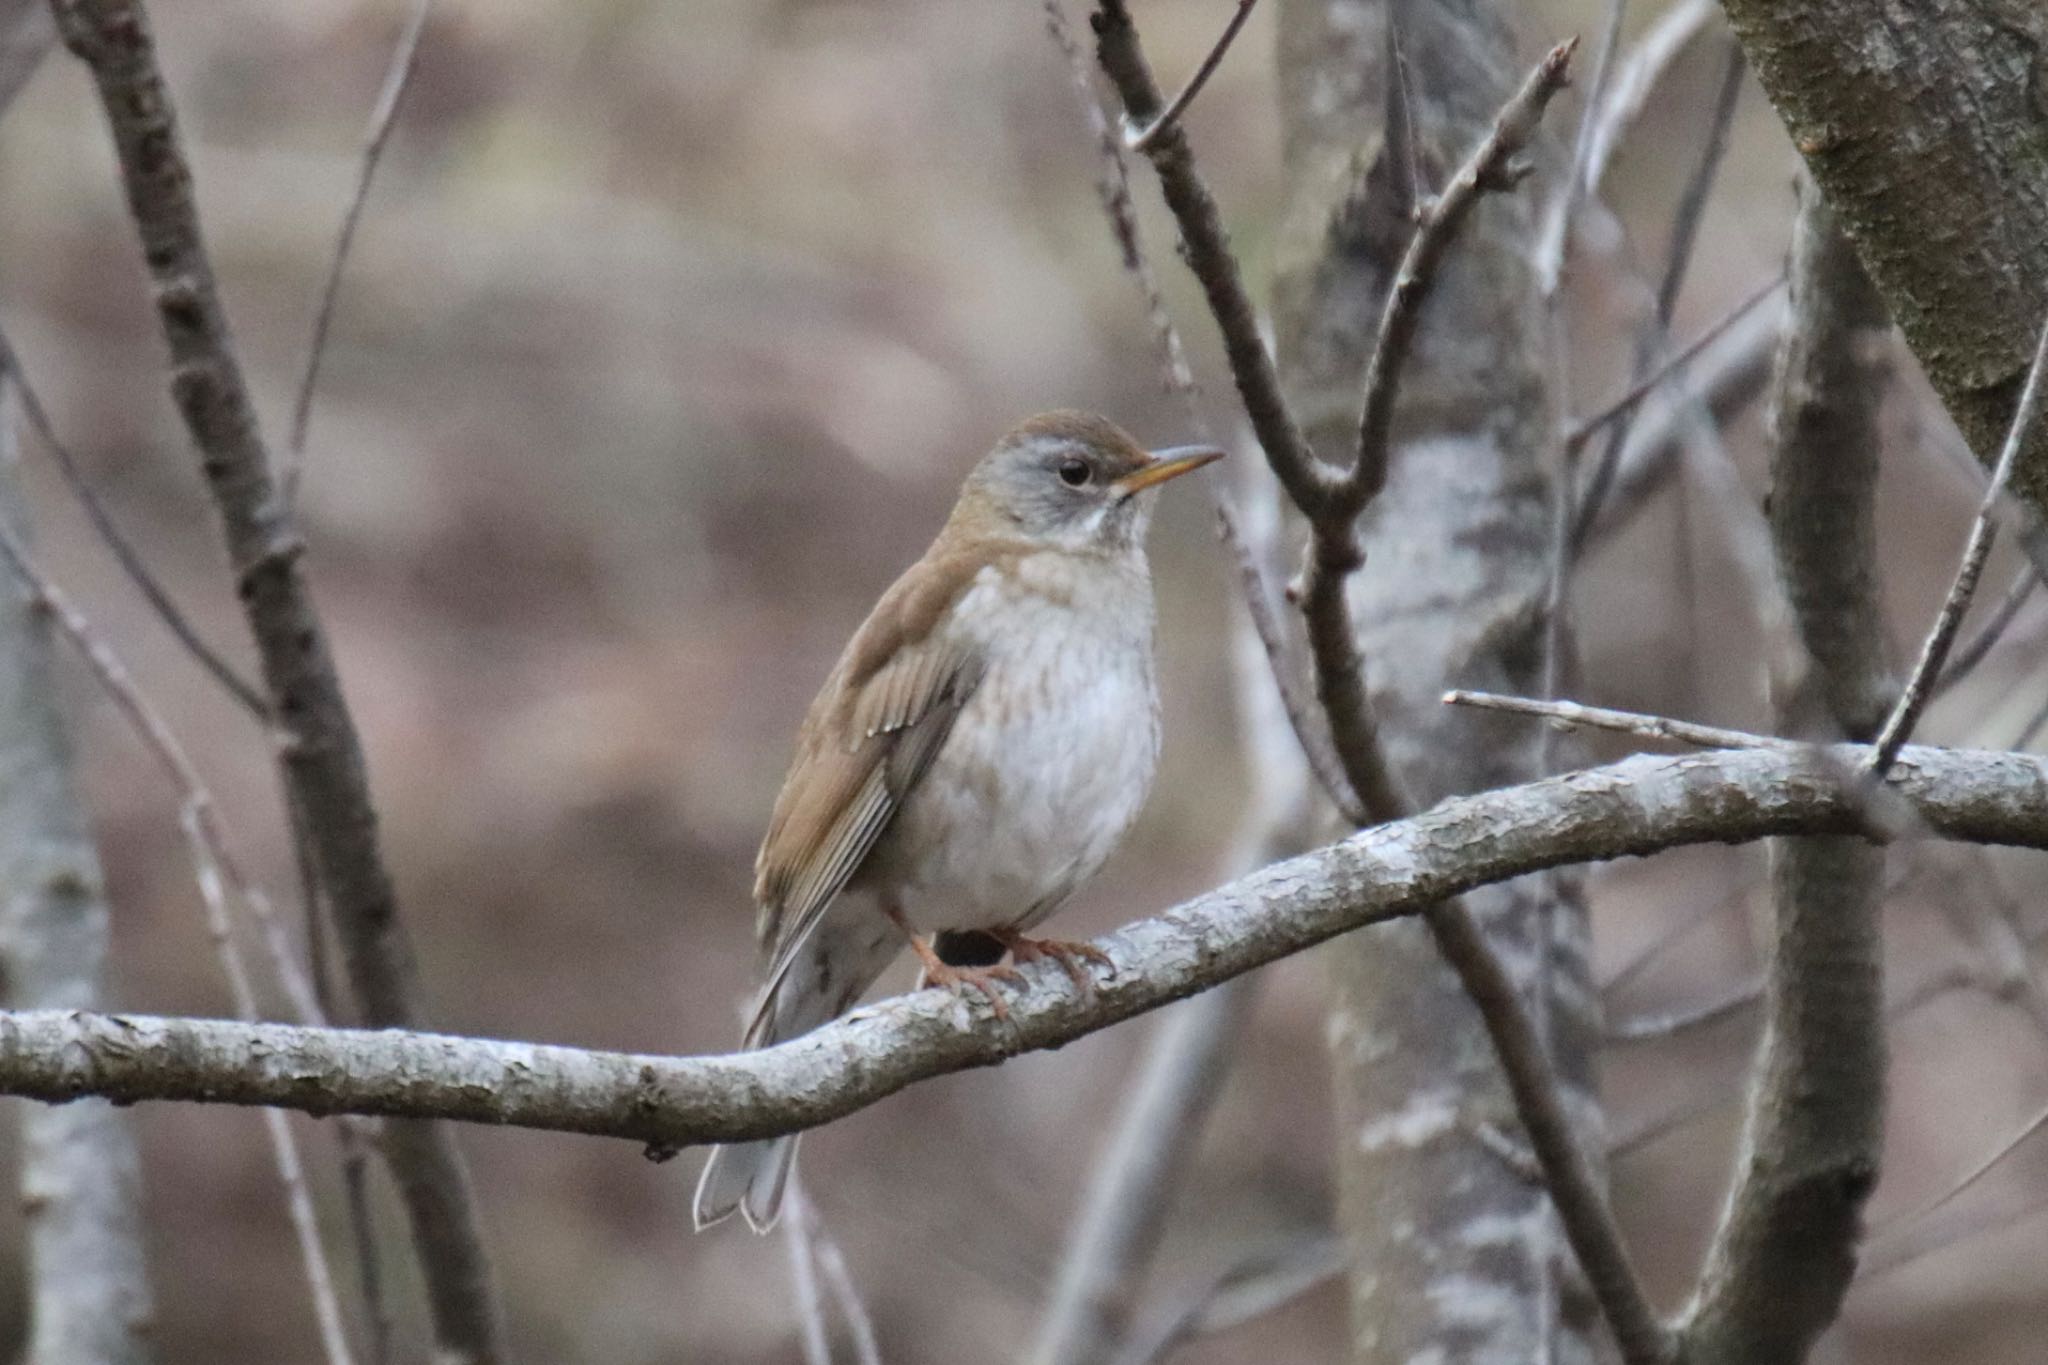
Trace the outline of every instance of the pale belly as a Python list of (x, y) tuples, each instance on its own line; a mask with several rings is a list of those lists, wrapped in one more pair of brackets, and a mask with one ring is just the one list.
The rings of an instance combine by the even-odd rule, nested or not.
[(1141, 629), (1113, 632), (1049, 620), (1045, 630), (1019, 630), (999, 646), (996, 664), (958, 719), (944, 746), (879, 843), (859, 880), (863, 887), (894, 903), (920, 932), (948, 929), (1027, 929), (1047, 915), (1098, 869), (1127, 833), (1149, 791), (1161, 743), (1148, 609)]

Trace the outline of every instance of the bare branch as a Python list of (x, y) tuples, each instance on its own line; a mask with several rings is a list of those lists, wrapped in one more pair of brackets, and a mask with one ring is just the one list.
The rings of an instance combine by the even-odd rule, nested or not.
[(268, 719), (268, 706), (256, 688), (206, 642), (157, 578), (118, 524), (66, 444), (59, 438), (8, 337), (0, 332), (0, 368), (10, 373), (18, 387), (23, 411), (95, 530), (123, 571), (176, 640), (235, 701), (258, 719)]
[[(1433, 284), (1445, 254), (1482, 192), (1511, 190), (1528, 172), (1513, 161), (1532, 138), (1551, 99), (1568, 83), (1571, 60), (1579, 41), (1575, 37), (1553, 46), (1502, 108), (1488, 133), (1422, 214), (1386, 300), (1366, 376), (1356, 456), (1338, 507), (1349, 512), (1347, 523), (1376, 495), (1385, 481), (1395, 396)], [(1319, 521), (1314, 508), (1302, 509)]]
[(1780, 308), (1767, 305), (1747, 315), (1719, 341), (1709, 346), (1695, 365), (1680, 373), (1682, 382), (1656, 389), (1642, 405), (1636, 425), (1618, 460), (1612, 490), (1596, 508), (1582, 494), (1572, 530), (1579, 552), (1625, 525), (1668, 480), (1701, 419), (1718, 426), (1727, 423), (1763, 390), (1769, 377), (1779, 332)]
[(1124, 144), (1129, 150), (1143, 153), (1165, 128), (1173, 127), (1218, 67), (1247, 20), (1257, 0), (1237, 0), (1237, 7), (1215, 44), (1182, 89), (1159, 115), (1141, 129), (1131, 127), (1126, 129)]
[[(97, 1094), (123, 1102), (173, 1100), (473, 1122), (619, 1137), (660, 1150), (775, 1136), (837, 1119), (920, 1080), (1059, 1046), (1355, 929), (1409, 915), (1475, 887), (1570, 863), (1640, 855), (1686, 844), (1861, 830), (1865, 803), (1831, 776), (1861, 751), (1835, 745), (1814, 756), (1775, 750), (1633, 757), (1612, 765), (1461, 798), (1268, 867), (1098, 941), (1115, 965), (1084, 991), (1055, 966), (1031, 966), (1002, 1026), (948, 990), (926, 990), (867, 1008), (774, 1049), (681, 1059), (387, 1030), (367, 1031), (55, 1011), (0, 1013), (0, 1092), (56, 1102)], [(2010, 753), (1907, 747), (1887, 781), (1936, 837), (2048, 850), (2048, 760)]]
[[(300, 560), (305, 545), (281, 499), (203, 241), (190, 170), (140, 0), (54, 0), (61, 37), (91, 73), (105, 112), (170, 355), (173, 396), (200, 455), (200, 467), (219, 513), (239, 598), (256, 644), (292, 799), (299, 804), (363, 1018), (374, 1026), (407, 1027), (421, 1022), (416, 968), (382, 850), (360, 742)], [(446, 1131), (396, 1124), (384, 1132), (383, 1152), (408, 1210), (440, 1347), (474, 1365), (493, 1365), (504, 1357), (502, 1318), (461, 1157)]]
[(401, 33), (368, 124), (355, 186), (342, 220), (317, 309), (307, 357), (294, 406), (290, 439), (279, 478), (280, 494), (286, 507), (294, 505), (303, 471), (315, 393), (340, 290), (342, 274), (368, 198), (370, 188), (396, 120), (396, 116), (416, 70), (422, 37), (433, 7), (433, 0), (417, 0)]
[(1342, 1274), (1345, 1263), (1344, 1247), (1338, 1237), (1325, 1233), (1244, 1257), (1201, 1284), (1134, 1337), (1115, 1359), (1115, 1365), (1156, 1365), (1177, 1346), (1194, 1337), (1229, 1330), (1284, 1307)]
[(2048, 369), (2048, 325), (2044, 325), (2001, 452), (1978, 508), (1954, 580), (1923, 645), (1911, 675), (1878, 736), (1876, 748), (1870, 759), (1870, 771), (1881, 778), (1901, 746), (1907, 742), (1932, 694), (1934, 683), (1945, 663), (1995, 539), (1997, 506), (2022, 449), (2026, 449), (2039, 407), (2044, 367)]
[[(1783, 287), (1787, 277), (1783, 270), (1745, 298), (1683, 348), (1669, 355), (1619, 396), (1575, 424), (1566, 437), (1566, 449), (1580, 449), (1598, 432), (1635, 411), (1645, 398), (1680, 373), (1703, 352), (1713, 346)], [(1604, 495), (1597, 482), (1589, 486), (1576, 514), (1580, 524), (1598, 515), (1600, 502)]]
[[(1339, 475), (1315, 455), (1287, 406), (1215, 202), (1197, 168), (1183, 128), (1176, 123), (1163, 126), (1144, 148), (1181, 230), (1185, 261), (1201, 284), (1223, 339), (1226, 357), (1248, 417), (1273, 470), (1298, 507), (1318, 507), (1326, 501)], [(1149, 126), (1162, 109), (1161, 98), (1124, 0), (1104, 0), (1093, 18), (1099, 63), (1119, 92), (1129, 124)]]
[(1586, 156), (1585, 181), (1590, 191), (1597, 193), (1617, 153), (1678, 57), (1706, 28), (1718, 9), (1715, 0), (1679, 0), (1664, 11), (1624, 57), (1609, 80), (1606, 97), (1599, 103)]
[(1453, 689), (1442, 697), (1445, 704), (1548, 719), (1563, 726), (1582, 726), (1637, 735), (1641, 737), (1714, 749), (1770, 749), (1795, 750), (1807, 747), (1800, 742), (1746, 732), (1702, 725), (1666, 717), (1590, 706), (1567, 700), (1545, 700)]
[(1955, 650), (1934, 686), (1933, 696), (1936, 700), (1967, 678), (1989, 655), (2002, 639), (2042, 582), (2040, 571), (2029, 561), (2014, 577), (1998, 603), (1975, 633)]
[(1609, 1024), (1606, 1035), (1609, 1042), (1627, 1043), (1666, 1039), (1723, 1021), (1743, 1012), (1763, 998), (1765, 982), (1760, 979), (1740, 984), (1700, 1004), (1655, 1015), (1638, 1016)]

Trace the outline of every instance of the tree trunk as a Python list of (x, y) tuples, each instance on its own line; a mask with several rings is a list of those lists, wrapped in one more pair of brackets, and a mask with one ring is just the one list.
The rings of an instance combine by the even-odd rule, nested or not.
[[(1550, 512), (1540, 455), (1551, 442), (1542, 323), (1529, 261), (1533, 214), (1527, 193), (1489, 196), (1452, 249), (1403, 383), (1390, 481), (1363, 521), (1367, 566), (1355, 577), (1351, 598), (1387, 755), (1416, 802), (1527, 779), (1539, 770), (1539, 728), (1444, 708), (1439, 697), (1451, 685), (1528, 694), (1540, 688)], [(1330, 950), (1341, 1225), (1352, 1258), (1353, 1361), (1523, 1361), (1598, 1357), (1596, 1316), (1542, 1190), (1496, 1138), (1516, 1131), (1513, 1108), (1477, 1014), (1420, 923), (1350, 935)], [(1284, 0), (1279, 55), (1288, 197), (1275, 263), (1274, 320), (1281, 371), (1296, 412), (1323, 458), (1348, 464), (1356, 435), (1363, 373), (1385, 291), (1411, 229), (1403, 183), (1412, 158), (1388, 154), (1388, 5), (1382, 0)], [(1425, 194), (1475, 145), (1521, 77), (1506, 7), (1491, 0), (1428, 0), (1398, 9), (1418, 176)], [(1588, 984), (1585, 916), (1572, 888), (1557, 879), (1528, 879), (1467, 897), (1498, 950), (1537, 1000), (1572, 1109), (1590, 1126), (1598, 1108), (1593, 1076), (1598, 1004)], [(1553, 937), (1546, 971), (1538, 937), (1547, 924)]]
[[(19, 1010), (90, 1010), (100, 1008), (109, 923), (100, 865), (74, 781), (70, 748), (52, 679), (48, 629), (10, 574), (0, 584), (0, 962), (8, 1007)], [(31, 1323), (27, 1365), (146, 1365), (152, 1308), (141, 1235), (139, 1158), (130, 1115), (102, 1100), (82, 1100), (72, 1105), (21, 1107), (22, 1193), (27, 1225)], [(0, 366), (0, 514), (19, 538), (26, 524), (15, 477), (13, 378)]]

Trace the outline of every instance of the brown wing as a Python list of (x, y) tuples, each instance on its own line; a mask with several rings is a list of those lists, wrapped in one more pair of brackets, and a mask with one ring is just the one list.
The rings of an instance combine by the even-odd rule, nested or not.
[(972, 650), (936, 640), (933, 627), (971, 579), (971, 565), (930, 558), (892, 587), (852, 641), (805, 719), (795, 760), (776, 804), (756, 865), (755, 897), (760, 908), (759, 939), (770, 957), (763, 1000), (768, 998), (808, 933), (859, 867), (942, 745), (959, 713), (981, 679), (981, 661)]

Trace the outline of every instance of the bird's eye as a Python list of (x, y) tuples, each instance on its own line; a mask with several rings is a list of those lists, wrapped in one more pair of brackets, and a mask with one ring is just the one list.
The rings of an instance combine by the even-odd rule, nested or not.
[(1069, 486), (1078, 488), (1087, 484), (1092, 476), (1092, 469), (1086, 461), (1076, 458), (1064, 460), (1058, 467), (1057, 472), (1062, 482)]

